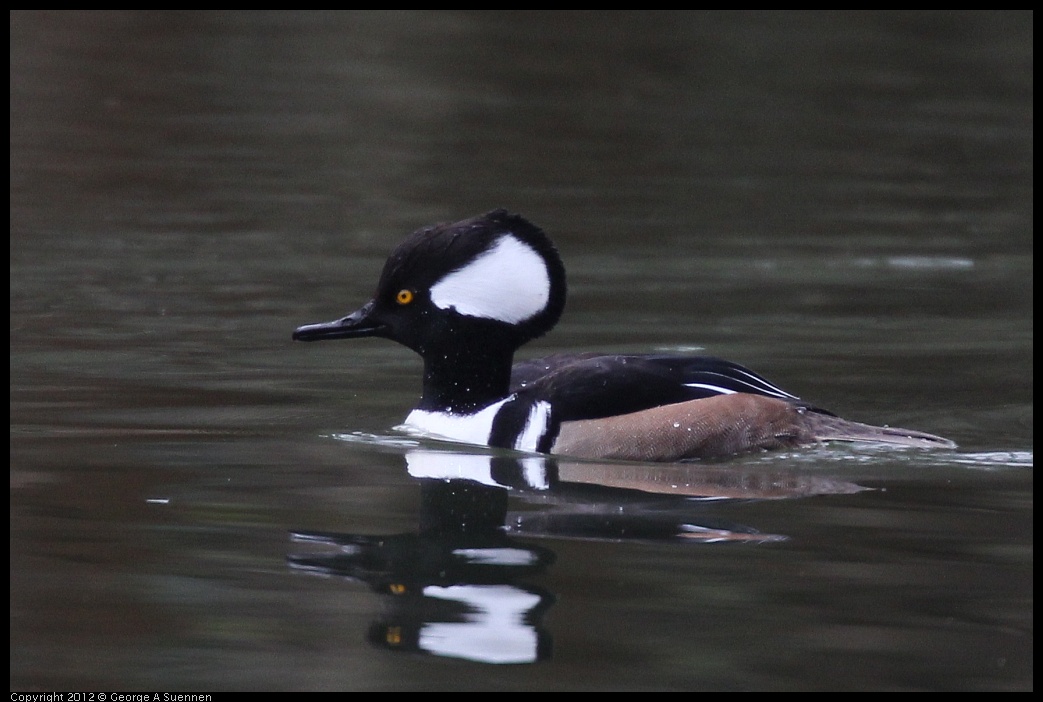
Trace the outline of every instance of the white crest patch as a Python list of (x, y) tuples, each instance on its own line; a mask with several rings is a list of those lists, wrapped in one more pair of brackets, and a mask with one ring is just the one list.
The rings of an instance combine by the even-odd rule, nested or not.
[(549, 273), (542, 257), (530, 246), (511, 235), (506, 235), (499, 238), (492, 247), (461, 268), (448, 274), (432, 287), (430, 292), (432, 302), (441, 309), (455, 308), (460, 314), (497, 320), (511, 324), (522, 322), (533, 317), (544, 309), (549, 301), (550, 289)]

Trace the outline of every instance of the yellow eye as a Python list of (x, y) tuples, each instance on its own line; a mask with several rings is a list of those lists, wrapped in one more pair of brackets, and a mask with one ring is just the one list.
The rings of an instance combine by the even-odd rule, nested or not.
[(401, 305), (406, 305), (412, 302), (414, 298), (414, 294), (411, 290), (407, 289), (401, 289), (396, 295), (396, 302)]

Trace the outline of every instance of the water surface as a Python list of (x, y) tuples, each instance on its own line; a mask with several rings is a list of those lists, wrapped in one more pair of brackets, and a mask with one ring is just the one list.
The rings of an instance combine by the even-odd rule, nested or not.
[[(1032, 14), (1020, 13), (13, 13), (11, 19), (11, 688), (41, 690), (1032, 689)], [(419, 359), (384, 340), (293, 345), (293, 327), (346, 314), (368, 300), (387, 252), (411, 229), (503, 206), (525, 214), (552, 234), (570, 273), (570, 298), (560, 327), (521, 354), (601, 349), (709, 353), (745, 363), (796, 395), (855, 420), (917, 428), (954, 438), (960, 450), (930, 453), (829, 447), (670, 468), (574, 466), (441, 445), (394, 431), (419, 393)], [(499, 488), (441, 479), (478, 465)]]

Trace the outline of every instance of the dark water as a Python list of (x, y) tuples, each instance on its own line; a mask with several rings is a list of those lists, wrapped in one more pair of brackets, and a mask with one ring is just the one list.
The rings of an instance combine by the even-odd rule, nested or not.
[[(13, 690), (840, 689), (1024, 690), (1033, 688), (1032, 389), (1032, 13), (79, 13), (11, 13), (11, 686)], [(379, 340), (294, 346), (292, 328), (347, 313), (368, 298), (388, 250), (413, 228), (504, 206), (528, 215), (554, 236), (570, 273), (570, 300), (560, 327), (524, 354), (597, 349), (702, 351), (744, 362), (796, 394), (853, 419), (918, 428), (954, 438), (959, 452), (886, 452), (840, 446), (674, 467), (565, 465), (441, 446), (393, 431), (418, 396), (420, 363), (408, 351)], [(439, 478), (477, 467), (509, 491)]]

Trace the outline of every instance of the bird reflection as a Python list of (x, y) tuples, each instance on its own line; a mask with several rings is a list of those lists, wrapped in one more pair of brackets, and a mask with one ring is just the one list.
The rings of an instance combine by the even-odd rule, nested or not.
[[(857, 492), (864, 488), (843, 481), (795, 474), (737, 472), (734, 467), (681, 464), (601, 464), (559, 461), (549, 457), (415, 450), (406, 453), (407, 472), (418, 481), (421, 496), (417, 531), (391, 535), (369, 535), (295, 531), (293, 541), (306, 551), (288, 556), (292, 569), (364, 582), (381, 597), (382, 611), (367, 633), (374, 646), (494, 664), (526, 664), (549, 658), (552, 639), (541, 621), (554, 602), (553, 594), (531, 582), (555, 562), (554, 551), (530, 541), (549, 538), (676, 543), (768, 543), (784, 540), (785, 536), (762, 533), (751, 527), (712, 518), (713, 505), (725, 500), (776, 499)], [(523, 509), (510, 510), (515, 501)]]
[(508, 489), (474, 481), (424, 479), (420, 481), (421, 506), (418, 532), (385, 536), (297, 532), (294, 541), (329, 548), (332, 552), (289, 556), (292, 567), (367, 583), (374, 591), (382, 595), (383, 615), (369, 627), (369, 640), (378, 646), (489, 663), (531, 663), (549, 656), (550, 638), (541, 625), (542, 615), (554, 603), (551, 593), (526, 581), (555, 561), (553, 552), (541, 546), (523, 543), (508, 535), (505, 527)]

